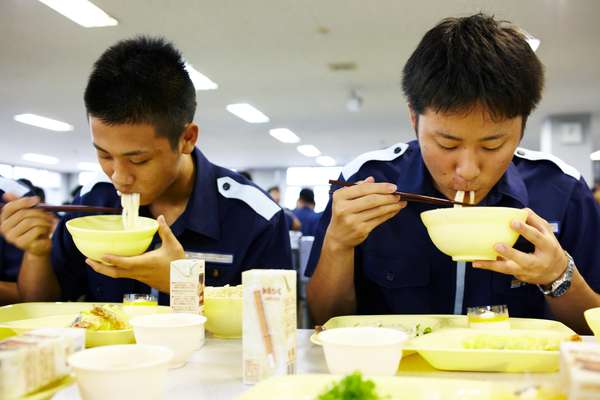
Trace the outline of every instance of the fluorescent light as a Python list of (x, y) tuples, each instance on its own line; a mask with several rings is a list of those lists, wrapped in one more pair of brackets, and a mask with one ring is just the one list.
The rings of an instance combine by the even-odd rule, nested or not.
[(600, 150), (591, 153), (590, 158), (592, 161), (600, 161)]
[(286, 128), (277, 128), (269, 130), (269, 134), (276, 139), (284, 143), (296, 143), (300, 142), (300, 138), (296, 134), (290, 130)]
[(320, 156), (316, 158), (316, 162), (321, 165), (325, 167), (331, 167), (336, 165), (336, 163), (335, 159), (329, 156)]
[(247, 122), (252, 123), (265, 123), (271, 120), (264, 114), (262, 112), (251, 105), (246, 103), (240, 103), (236, 104), (230, 104), (226, 106), (226, 110)]
[(89, 28), (93, 27), (114, 26), (119, 22), (88, 0), (39, 0), (39, 1), (76, 23), (84, 27)]
[(26, 153), (22, 155), (22, 159), (26, 160), (27, 161), (39, 163), (44, 164), (54, 165), (59, 163), (59, 159), (51, 156), (33, 153)]
[(206, 76), (198, 71), (190, 64), (186, 62), (185, 64), (185, 68), (189, 75), (190, 79), (191, 79), (196, 91), (203, 90), (214, 90), (218, 88), (218, 84), (214, 82)]
[(50, 130), (57, 131), (71, 131), (74, 129), (73, 126), (64, 122), (33, 114), (25, 113), (27, 114), (19, 114), (14, 116), (14, 120), (26, 124)]
[(77, 164), (77, 168), (82, 171), (102, 171), (102, 170), (99, 164), (95, 162), (80, 162)]
[(315, 146), (308, 144), (306, 145), (301, 145), (297, 147), (297, 150), (302, 154), (308, 157), (316, 157), (320, 155), (322, 153)]

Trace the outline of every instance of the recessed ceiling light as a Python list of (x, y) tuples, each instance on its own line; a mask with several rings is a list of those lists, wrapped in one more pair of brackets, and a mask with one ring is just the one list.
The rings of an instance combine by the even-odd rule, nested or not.
[(92, 162), (80, 162), (77, 164), (77, 168), (82, 171), (102, 171), (101, 167), (98, 163)]
[(118, 21), (88, 0), (37, 0), (39, 1), (76, 23), (86, 28), (110, 26), (114, 26), (118, 24)]
[(354, 62), (333, 62), (328, 64), (328, 66), (331, 71), (352, 71), (357, 69), (357, 64)]
[(262, 112), (251, 105), (246, 103), (239, 103), (235, 104), (230, 104), (226, 106), (226, 110), (247, 122), (252, 123), (265, 123), (271, 120), (264, 114)]
[(27, 161), (44, 164), (53, 165), (57, 164), (59, 163), (59, 159), (55, 157), (51, 156), (33, 153), (26, 153), (22, 155), (22, 159)]
[(335, 159), (329, 156), (320, 156), (316, 158), (316, 162), (321, 165), (327, 167), (331, 167), (336, 165), (336, 163)]
[(269, 134), (276, 139), (284, 143), (296, 143), (300, 142), (300, 138), (296, 134), (290, 130), (286, 128), (277, 128), (269, 130)]
[(57, 131), (71, 131), (74, 129), (73, 126), (67, 123), (34, 114), (27, 113), (25, 114), (19, 114), (14, 116), (14, 120), (26, 124), (50, 130)]
[(316, 157), (320, 155), (321, 154), (320, 150), (313, 145), (307, 144), (305, 145), (301, 145), (297, 147), (297, 150), (302, 154), (308, 157)]
[(218, 84), (214, 82), (206, 76), (198, 71), (190, 64), (186, 62), (185, 64), (185, 68), (189, 75), (190, 79), (191, 79), (196, 91), (203, 90), (214, 90), (218, 88)]

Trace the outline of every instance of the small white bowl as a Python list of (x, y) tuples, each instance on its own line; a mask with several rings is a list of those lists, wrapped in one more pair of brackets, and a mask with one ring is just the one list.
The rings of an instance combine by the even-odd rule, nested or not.
[(169, 314), (155, 314), (136, 317), (130, 320), (136, 340), (137, 344), (156, 345), (165, 346), (173, 351), (174, 356), (168, 368), (178, 368), (184, 365), (193, 352), (203, 345), (205, 335), (204, 330), (204, 325), (207, 319), (203, 316), (195, 314), (181, 313), (171, 313)]
[(169, 363), (173, 356), (173, 352), (167, 348), (160, 346), (126, 345), (112, 345), (93, 348), (81, 351), (71, 355), (68, 360), (73, 369), (76, 376), (80, 395), (83, 400), (129, 400), (133, 399), (156, 400), (164, 398), (165, 382)]
[(323, 345), (324, 353), (329, 371), (333, 374), (346, 374), (358, 371), (365, 375), (382, 376), (392, 376), (396, 374), (402, 355), (402, 349), (405, 342), (409, 339), (407, 334), (402, 331), (388, 328), (366, 327), (352, 327), (331, 329), (320, 332), (318, 336)]

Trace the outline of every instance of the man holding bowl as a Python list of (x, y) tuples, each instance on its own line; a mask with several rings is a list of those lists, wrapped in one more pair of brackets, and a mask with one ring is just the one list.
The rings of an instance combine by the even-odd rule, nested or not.
[(106, 50), (94, 65), (84, 96), (93, 144), (100, 164), (108, 179), (93, 182), (83, 188), (77, 203), (97, 206), (120, 207), (119, 194), (140, 193), (140, 216), (158, 218), (159, 228), (148, 252), (134, 257), (118, 257), (108, 254), (99, 262), (87, 259), (78, 251), (64, 224), (75, 215), (63, 217), (52, 237), (50, 215), (34, 207), (40, 198), (5, 195), (5, 200), (12, 200), (1, 209), (1, 231), (7, 240), (25, 251), (18, 284), (21, 296), (27, 301), (46, 300), (75, 300), (84, 297), (88, 301), (121, 301), (125, 293), (148, 293), (152, 287), (160, 292), (159, 302), (168, 303), (170, 261), (188, 256), (206, 259), (206, 285), (240, 284), (242, 270), (249, 268), (287, 268), (291, 266), (290, 242), (283, 212), (266, 194), (237, 173), (212, 164), (196, 146), (199, 130), (193, 119), (196, 108), (195, 90), (186, 70), (183, 58), (173, 45), (160, 38), (139, 37), (120, 42)]
[[(418, 140), (362, 155), (343, 169), (341, 179), (360, 184), (335, 191), (322, 217), (307, 270), (311, 279), (307, 288), (309, 307), (316, 323), (323, 323), (332, 316), (350, 314), (464, 314), (468, 306), (507, 304), (513, 317), (556, 318), (580, 332), (587, 331), (582, 311), (600, 305), (600, 246), (600, 215), (587, 185), (576, 170), (554, 157), (518, 148), (529, 116), (540, 100), (544, 81), (543, 67), (520, 29), (509, 23), (479, 14), (463, 18), (447, 18), (427, 32), (405, 65), (403, 72), (403, 89), (409, 104), (409, 116)], [(403, 201), (393, 194), (396, 190), (453, 199), (458, 191), (473, 191), (478, 205), (525, 208), (529, 211), (525, 223), (512, 222), (512, 228), (521, 235), (514, 248), (498, 242), (494, 248), (501, 257), (494, 261), (474, 261), (469, 269), (434, 248), (419, 215), (433, 206)]]

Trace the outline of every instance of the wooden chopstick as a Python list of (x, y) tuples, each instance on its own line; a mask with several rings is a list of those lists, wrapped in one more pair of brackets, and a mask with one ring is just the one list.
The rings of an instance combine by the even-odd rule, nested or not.
[[(475, 206), (473, 204), (451, 200), (435, 197), (428, 196), (412, 193), (402, 192), (396, 191), (395, 194), (400, 196), (402, 200), (416, 202), (432, 204), (449, 206), (453, 205), (470, 206)], [(336, 180), (329, 180), (330, 185), (335, 185), (343, 187), (348, 187), (355, 186), (356, 183), (345, 182)]]
[[(99, 213), (118, 214), (122, 212), (121, 208), (104, 207), (98, 206), (76, 205), (52, 205), (41, 203), (31, 208), (40, 209), (45, 211), (56, 212), (78, 212)], [(0, 201), (0, 210), (6, 203)]]

